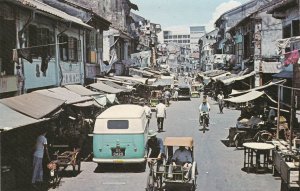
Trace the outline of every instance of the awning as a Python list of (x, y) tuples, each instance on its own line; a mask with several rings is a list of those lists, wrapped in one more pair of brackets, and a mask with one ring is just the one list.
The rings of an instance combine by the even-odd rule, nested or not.
[(156, 86), (154, 87), (161, 86), (172, 86), (174, 84), (174, 80), (173, 77), (169, 76), (161, 76), (161, 78), (159, 78), (150, 86)]
[(65, 88), (73, 92), (82, 96), (90, 96), (97, 95), (101, 94), (99, 92), (95, 92), (90, 90), (86, 88), (81, 85), (66, 85)]
[(134, 75), (140, 76), (143, 77), (148, 77), (150, 78), (155, 76), (153, 73), (139, 69), (131, 68), (129, 68), (129, 75), (133, 76)]
[(272, 75), (272, 77), (277, 78), (292, 79), (293, 77), (293, 71), (280, 71), (282, 72)]
[(87, 96), (80, 96), (80, 95), (73, 92), (65, 88), (59, 87), (55, 88), (39, 90), (35, 91), (35, 93), (38, 93), (49, 97), (58, 99), (62, 100), (66, 100), (66, 104), (72, 104), (92, 100), (92, 98)]
[(89, 85), (89, 87), (93, 88), (101, 92), (113, 94), (115, 94), (119, 93), (123, 91), (122, 89), (117, 89), (103, 83), (101, 82), (97, 82), (99, 83), (94, 83)]
[(62, 105), (64, 104), (65, 100), (63, 100), (52, 98), (38, 93), (32, 92), (34, 93), (25, 94), (18, 96), (13, 97), (4, 99), (1, 99), (0, 102), (13, 109), (36, 119), (40, 119), (45, 117), (56, 110)]
[(277, 84), (281, 84), (285, 82), (285, 80), (278, 80), (280, 81), (272, 82), (271, 82), (262, 86), (257, 87), (249, 90), (241, 91), (235, 91), (237, 92), (232, 91), (232, 93), (228, 96), (236, 96), (242, 94), (244, 94), (250, 92), (254, 90), (256, 91), (258, 90), (262, 90), (266, 88)]
[(97, 78), (97, 82), (108, 81), (109, 81), (121, 84), (130, 85), (134, 85), (134, 84), (127, 82), (123, 81), (125, 80), (117, 79), (112, 79), (111, 77), (107, 77), (105, 78)]
[(236, 97), (228, 98), (229, 99), (225, 99), (223, 100), (231, 102), (236, 103), (242, 103), (254, 100), (262, 96), (263, 94), (264, 96), (264, 92), (261, 92), (253, 90), (253, 91), (250, 92), (246, 94)]
[(219, 75), (212, 77), (211, 79), (215, 81), (220, 78), (222, 77), (231, 75), (231, 73), (229, 72), (225, 72), (227, 73), (223, 73)]
[(245, 75), (238, 76), (238, 75), (231, 78), (225, 79), (221, 79), (218, 81), (220, 81), (225, 85), (229, 85), (237, 81), (240, 81), (250, 77), (256, 74), (255, 73), (254, 71), (250, 73)]
[(93, 97), (96, 102), (102, 106), (106, 106), (107, 104), (111, 104), (118, 103), (118, 101), (116, 95), (117, 94), (104, 94), (106, 95), (101, 95), (95, 96)]
[(36, 0), (18, 0), (15, 2), (17, 2), (23, 6), (36, 9), (42, 12), (50, 14), (60, 18), (61, 19), (75, 23), (90, 29), (94, 28), (90, 26), (85, 23), (80, 19), (76, 17), (70, 15), (64, 12), (46, 4), (40, 1)]
[(86, 102), (73, 104), (74, 106), (81, 107), (89, 107), (93, 106), (97, 107), (102, 108), (102, 105), (101, 105), (97, 102), (94, 100), (92, 101), (88, 101)]
[(280, 67), (277, 66), (281, 66), (281, 63), (279, 62), (263, 62), (261, 63), (262, 69), (262, 73), (274, 73), (272, 74), (279, 73), (281, 71)]
[(129, 89), (124, 86), (119, 85), (111, 81), (105, 81), (101, 82), (103, 83), (114, 88), (122, 90), (124, 92), (131, 92), (132, 90), (133, 89)]
[(1, 120), (0, 126), (0, 130), (5, 130), (3, 131), (11, 130), (15, 128), (24, 126), (37, 123), (43, 121), (48, 120), (48, 118), (40, 119), (39, 120), (29, 117), (18, 112), (8, 107), (1, 103), (0, 104), (0, 122)]
[(126, 82), (130, 82), (137, 83), (147, 84), (147, 82), (148, 78), (141, 78), (135, 77), (119, 76), (114, 76), (114, 79), (118, 79), (123, 80)]

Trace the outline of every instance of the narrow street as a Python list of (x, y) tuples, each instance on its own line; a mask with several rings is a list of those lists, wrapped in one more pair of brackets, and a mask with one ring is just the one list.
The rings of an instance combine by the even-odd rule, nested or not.
[[(225, 139), (228, 134), (228, 127), (235, 125), (235, 121), (240, 113), (239, 111), (225, 109), (223, 114), (219, 114), (218, 106), (214, 101), (210, 101), (211, 107), (211, 121), (210, 130), (204, 134), (198, 130), (198, 112), (199, 98), (195, 98), (190, 101), (185, 101), (173, 102), (167, 111), (167, 118), (165, 122), (165, 128), (166, 132), (157, 135), (163, 138), (167, 136), (193, 136), (195, 145), (195, 154), (198, 166), (199, 174), (197, 180), (197, 190), (206, 191), (241, 191), (274, 190), (272, 191), (280, 190), (280, 178), (271, 176), (273, 174), (248, 174), (240, 169), (243, 167), (243, 150), (237, 150), (233, 147), (226, 147), (220, 140)], [(97, 190), (101, 191), (110, 190), (120, 190), (124, 191), (139, 190), (144, 190), (146, 182), (147, 172), (142, 173), (132, 172), (121, 167), (116, 169), (110, 169), (104, 172), (99, 171), (96, 164), (92, 162), (82, 162), (82, 171), (77, 177), (62, 177), (61, 184), (56, 190), (70, 191), (77, 190)], [(153, 117), (150, 124), (151, 128), (156, 130), (156, 121)]]

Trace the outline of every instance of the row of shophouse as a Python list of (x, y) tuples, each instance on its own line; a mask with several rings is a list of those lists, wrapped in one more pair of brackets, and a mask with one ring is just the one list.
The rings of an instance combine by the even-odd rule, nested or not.
[(216, 20), (215, 25), (216, 29), (208, 33), (199, 39), (199, 44), (202, 48), (200, 59), (200, 66), (201, 70), (224, 69), (236, 74), (242, 71), (248, 70), (248, 73), (253, 71), (253, 82), (251, 88), (263, 85), (275, 78), (283, 78), (287, 81), (286, 85), (291, 86), (298, 83), (296, 79), (297, 75), (294, 73), (298, 65), (288, 61), (288, 57), (293, 50), (298, 50), (300, 33), (299, 12), (299, 3), (295, 0), (252, 0), (240, 6), (228, 11), (223, 14)]
[(157, 43), (157, 37), (156, 32), (160, 31), (160, 25), (151, 23), (147, 20), (131, 12), (131, 10), (138, 10), (138, 6), (127, 0), (84, 1), (80, 0), (69, 1), (65, 0), (1, 0), (0, 13), (0, 96), (2, 98), (33, 91), (33, 90), (72, 84), (87, 84), (93, 82), (96, 77), (106, 74), (110, 72), (119, 75), (128, 73), (128, 68), (136, 63), (131, 58), (131, 54), (147, 51), (151, 52), (146, 64), (149, 65), (155, 63), (151, 60), (153, 56), (154, 47)]

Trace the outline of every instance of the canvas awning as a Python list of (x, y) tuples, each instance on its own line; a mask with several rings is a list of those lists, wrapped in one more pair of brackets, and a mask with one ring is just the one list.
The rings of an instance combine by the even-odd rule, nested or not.
[(1, 99), (0, 102), (13, 109), (20, 112), (21, 113), (27, 115), (36, 119), (40, 119), (43, 118), (52, 113), (62, 106), (66, 100), (62, 100), (43, 95), (38, 93), (33, 92), (31, 93), (22, 95), (9, 98)]
[(285, 82), (285, 80), (278, 80), (280, 81), (272, 82), (271, 82), (262, 86), (261, 86), (251, 89), (243, 91), (234, 91), (236, 92), (232, 91), (232, 93), (228, 96), (236, 96), (242, 94), (244, 94), (254, 90), (256, 91), (265, 89), (266, 88), (277, 84), (281, 84)]
[(223, 100), (231, 102), (236, 103), (242, 103), (254, 100), (262, 96), (263, 94), (264, 96), (264, 92), (261, 92), (253, 90), (253, 91), (250, 92), (246, 94), (239, 96), (226, 99)]
[(111, 81), (104, 81), (101, 83), (103, 83), (117, 89), (123, 90), (121, 91), (126, 92), (131, 92), (132, 90), (133, 89), (129, 89), (124, 86), (119, 85)]
[(239, 76), (239, 75), (232, 77), (233, 78), (222, 79), (218, 80), (220, 81), (225, 85), (229, 85), (237, 81), (240, 81), (250, 77), (256, 74), (255, 73), (254, 71), (248, 74)]
[(219, 75), (212, 77), (211, 79), (215, 81), (220, 78), (222, 77), (231, 75), (231, 73), (230, 72), (226, 72), (224, 73), (223, 73)]
[(114, 76), (115, 79), (124, 80), (125, 82), (129, 82), (138, 83), (147, 84), (147, 82), (148, 78), (131, 77), (124, 76)]
[(108, 103), (111, 104), (118, 103), (118, 101), (116, 95), (117, 94), (104, 94), (106, 95), (101, 95), (95, 96), (93, 97), (96, 102), (102, 106), (106, 106)]
[(90, 101), (88, 101), (80, 103), (73, 104), (74, 106), (79, 107), (89, 107), (93, 106), (101, 108), (103, 106), (101, 105), (97, 102), (94, 100)]
[(93, 88), (101, 92), (113, 94), (116, 94), (122, 92), (124, 91), (121, 89), (117, 89), (108, 85), (105, 84), (101, 82), (97, 82), (99, 83), (94, 83), (89, 85), (89, 87)]
[(150, 86), (156, 86), (154, 87), (161, 86), (172, 86), (174, 83), (174, 79), (172, 77), (168, 76), (169, 77), (165, 76), (164, 77), (162, 76), (163, 77), (158, 79)]
[(73, 92), (82, 96), (90, 96), (97, 95), (101, 94), (99, 92), (95, 92), (90, 90), (86, 88), (81, 85), (79, 85), (73, 84), (75, 85), (66, 85), (65, 88)]
[(1, 120), (0, 126), (0, 130), (8, 131), (16, 128), (28, 125), (33, 124), (47, 120), (49, 119), (47, 118), (39, 119), (35, 119), (22, 114), (16, 111), (1, 103), (0, 104), (0, 122)]
[(65, 88), (59, 87), (55, 88), (39, 90), (35, 91), (35, 93), (38, 93), (49, 97), (58, 99), (62, 100), (66, 100), (66, 104), (72, 104), (92, 100), (92, 98), (87, 96), (81, 96), (78, 94)]
[(167, 146), (180, 146), (193, 147), (193, 138), (191, 137), (166, 137), (164, 141), (164, 145)]

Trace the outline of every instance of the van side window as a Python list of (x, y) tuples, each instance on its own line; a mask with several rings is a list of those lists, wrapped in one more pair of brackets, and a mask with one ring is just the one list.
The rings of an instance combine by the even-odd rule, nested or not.
[(129, 127), (129, 121), (127, 120), (108, 120), (107, 124), (107, 128), (110, 129), (128, 129)]

